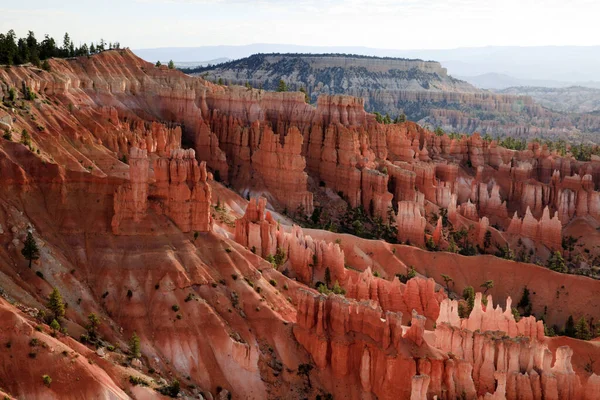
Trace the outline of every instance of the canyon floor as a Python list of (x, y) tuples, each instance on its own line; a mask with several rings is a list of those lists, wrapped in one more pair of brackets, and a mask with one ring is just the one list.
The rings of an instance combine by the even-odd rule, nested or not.
[[(435, 134), (411, 122), (383, 124), (365, 110), (361, 98), (321, 95), (313, 107), (301, 92), (273, 92), (237, 86), (224, 86), (145, 62), (126, 49), (106, 51), (90, 57), (49, 60), (49, 72), (29, 65), (0, 69), (0, 258), (0, 395), (10, 399), (146, 399), (175, 397), (213, 399), (586, 399), (600, 399), (600, 341), (592, 338), (600, 313), (598, 306), (600, 251), (600, 159), (582, 162), (532, 142), (522, 151), (507, 149), (477, 134), (452, 137)], [(60, 293), (65, 309), (56, 308), (56, 291)]]

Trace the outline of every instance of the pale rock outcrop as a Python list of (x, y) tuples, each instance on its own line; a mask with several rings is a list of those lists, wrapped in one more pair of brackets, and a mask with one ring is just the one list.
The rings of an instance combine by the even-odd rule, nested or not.
[(149, 163), (147, 151), (132, 146), (129, 153), (129, 170), (130, 178), (129, 182), (118, 187), (114, 196), (114, 215), (112, 219), (112, 227), (113, 233), (118, 234), (120, 225), (123, 220), (130, 219), (138, 223), (145, 217), (148, 204), (148, 177)]
[(529, 208), (527, 208), (525, 216), (521, 219), (518, 217), (516, 211), (507, 230), (508, 233), (525, 237), (542, 244), (551, 249), (557, 250), (562, 248), (562, 226), (557, 213), (555, 213), (554, 217), (550, 218), (550, 213), (547, 206), (543, 211), (542, 217), (539, 221), (534, 218)]
[[(358, 302), (337, 296), (325, 296), (302, 290), (299, 295), (298, 308), (298, 319), (293, 331), (298, 342), (310, 353), (319, 369), (329, 368), (336, 379), (354, 379), (360, 382), (363, 390), (374, 393), (380, 399), (410, 398), (413, 391), (412, 385), (413, 376), (417, 375), (417, 364), (411, 353), (416, 351), (414, 341), (421, 341), (418, 335), (419, 329), (413, 330), (407, 339), (402, 336), (401, 315), (391, 312), (384, 313), (374, 302)], [(443, 355), (423, 341), (418, 352), (432, 363), (437, 363), (443, 360)], [(422, 397), (428, 390), (422, 379), (415, 379), (414, 393)], [(441, 372), (437, 384), (441, 379)]]
[(305, 158), (301, 154), (303, 138), (299, 130), (294, 127), (290, 127), (282, 145), (279, 134), (275, 134), (268, 126), (263, 128), (258, 148), (252, 156), (252, 167), (257, 171), (266, 190), (285, 208), (294, 212), (300, 208), (309, 216), (313, 211), (313, 194), (307, 190), (307, 180), (308, 176), (304, 170), (306, 166)]
[(410, 243), (419, 246), (424, 246), (424, 238), (426, 223), (426, 221), (421, 212), (421, 208), (417, 202), (403, 201), (398, 203), (398, 212), (396, 221), (398, 232), (398, 241), (403, 242), (410, 241)]
[(244, 216), (235, 221), (235, 241), (248, 248), (263, 258), (276, 253), (277, 243), (277, 224), (272, 217), (270, 212), (265, 213), (267, 202), (266, 198), (257, 198), (249, 200)]
[(151, 193), (156, 204), (155, 211), (164, 213), (184, 232), (196, 231), (201, 232), (211, 231), (212, 219), (210, 211), (211, 201), (211, 189), (207, 182), (208, 177), (205, 162), (198, 164), (193, 149), (185, 150), (179, 149), (172, 151), (169, 158), (160, 158), (154, 161), (155, 185)]

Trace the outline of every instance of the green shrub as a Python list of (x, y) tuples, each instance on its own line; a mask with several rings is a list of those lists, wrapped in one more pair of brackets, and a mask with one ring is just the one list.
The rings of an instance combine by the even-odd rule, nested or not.
[(172, 309), (175, 313), (176, 312), (180, 310), (180, 307), (177, 305), (176, 304), (172, 305)]
[(162, 394), (170, 397), (175, 398), (177, 397), (180, 391), (180, 384), (178, 380), (174, 380), (170, 385), (164, 386), (156, 389), (158, 392)]
[(277, 282), (273, 279), (270, 279), (269, 282), (272, 286), (276, 287), (277, 286)]
[(52, 380), (50, 376), (48, 375), (43, 375), (42, 378), (43, 382), (45, 386), (50, 387)]
[(129, 381), (132, 385), (137, 386), (137, 385), (144, 386), (149, 386), (149, 384), (147, 381), (140, 377), (132, 376), (130, 375), (129, 377)]

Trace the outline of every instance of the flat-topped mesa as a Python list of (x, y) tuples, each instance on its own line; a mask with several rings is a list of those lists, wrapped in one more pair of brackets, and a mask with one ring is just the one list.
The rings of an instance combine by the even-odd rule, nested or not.
[(184, 232), (196, 231), (201, 232), (211, 231), (212, 220), (210, 211), (211, 199), (211, 189), (207, 182), (206, 162), (198, 163), (195, 157), (195, 152), (192, 148), (187, 150), (177, 149), (171, 151), (170, 157), (159, 158), (154, 161), (155, 184), (150, 192), (153, 200), (153, 207), (158, 214), (163, 213), (168, 217)]
[(400, 201), (398, 204), (398, 212), (396, 221), (398, 232), (398, 240), (401, 242), (405, 242), (409, 241), (412, 244), (419, 246), (424, 246), (424, 239), (426, 223), (426, 219), (422, 215), (421, 211), (422, 207), (418, 202)]
[(558, 250), (562, 248), (562, 225), (558, 217), (558, 213), (555, 213), (554, 217), (550, 218), (550, 213), (548, 207), (544, 208), (542, 216), (539, 221), (534, 217), (528, 207), (525, 215), (521, 220), (518, 216), (516, 211), (507, 230), (508, 233), (528, 238), (537, 243), (540, 243), (551, 249)]
[(147, 200), (148, 196), (148, 173), (149, 163), (147, 151), (132, 146), (129, 153), (129, 167), (130, 181), (118, 187), (114, 195), (114, 215), (111, 222), (113, 233), (118, 234), (120, 225), (122, 220), (131, 219), (137, 224), (145, 217), (148, 204)]
[(285, 208), (294, 212), (300, 208), (310, 215), (313, 211), (313, 194), (307, 190), (307, 183), (308, 175), (304, 172), (306, 165), (305, 158), (301, 155), (303, 140), (303, 136), (296, 127), (290, 127), (281, 144), (280, 135), (276, 134), (267, 126), (263, 129), (258, 148), (252, 156), (252, 165), (258, 174), (266, 190), (271, 195)]

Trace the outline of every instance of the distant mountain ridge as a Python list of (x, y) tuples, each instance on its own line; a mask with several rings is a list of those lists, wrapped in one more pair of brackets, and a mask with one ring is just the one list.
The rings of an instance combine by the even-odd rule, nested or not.
[(541, 105), (550, 109), (561, 112), (590, 113), (600, 111), (600, 89), (577, 86), (573, 86), (562, 88), (532, 87), (525, 86), (523, 87), (512, 87), (501, 90), (498, 93), (529, 96)]
[(600, 81), (563, 81), (536, 79), (522, 79), (504, 74), (492, 72), (474, 76), (455, 76), (458, 78), (468, 82), (479, 88), (495, 90), (500, 90), (515, 87), (535, 87), (558, 88), (563, 88), (577, 86), (600, 89)]
[(363, 98), (366, 110), (390, 115), (391, 119), (404, 112), (409, 119), (433, 128), (440, 127), (448, 131), (471, 133), (475, 132), (488, 133), (494, 136), (509, 135), (519, 137), (580, 137), (600, 131), (600, 118), (596, 115), (559, 115), (537, 104), (531, 97), (518, 94), (500, 94), (478, 88), (467, 82), (452, 77), (439, 62), (414, 59), (337, 54), (258, 54), (210, 67), (201, 67), (184, 71), (217, 83), (243, 85), (277, 91), (281, 79), (290, 90), (306, 89), (310, 102), (314, 103), (320, 95), (345, 94)]
[[(277, 90), (280, 80), (284, 81), (290, 90), (299, 90), (304, 87), (313, 103), (321, 94), (346, 94), (365, 98), (365, 108), (371, 111), (378, 111), (382, 113), (399, 114), (399, 104), (405, 100), (403, 93), (427, 92), (448, 93), (484, 93), (466, 82), (451, 77), (439, 62), (400, 58), (337, 54), (274, 54), (259, 54), (210, 67), (199, 67), (185, 72), (199, 75), (215, 82), (220, 80), (229, 84), (250, 85), (268, 90)], [(417, 118), (424, 117), (413, 109), (409, 111)]]
[(309, 46), (285, 44), (251, 44), (236, 46), (207, 46), (176, 48), (143, 49), (133, 50), (135, 54), (151, 62), (158, 60), (190, 61), (207, 60), (225, 57), (232, 59), (244, 58), (259, 53), (335, 53), (369, 55), (383, 57), (396, 57), (413, 58), (438, 61), (454, 76), (475, 76), (490, 73), (504, 74), (519, 79), (529, 79), (570, 82), (572, 84), (591, 81), (600, 82), (600, 46), (533, 46), (529, 47), (509, 46), (494, 46), (447, 49), (418, 49), (412, 50), (371, 48), (362, 46)]

